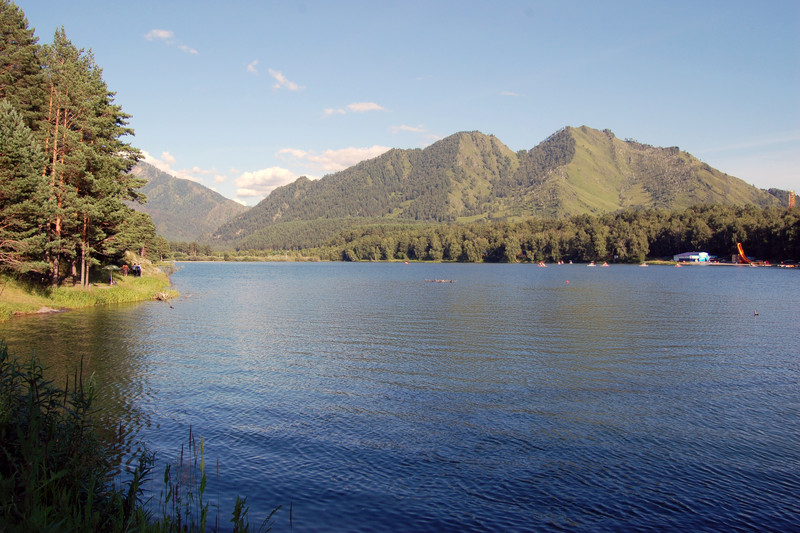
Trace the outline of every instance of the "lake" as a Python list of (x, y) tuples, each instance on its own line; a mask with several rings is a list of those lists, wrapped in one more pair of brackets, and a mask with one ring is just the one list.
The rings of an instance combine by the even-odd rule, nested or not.
[[(170, 303), (150, 302), (18, 318), (0, 325), (0, 335), (19, 358), (36, 352), (60, 382), (83, 361), (85, 374), (95, 372), (108, 427), (122, 422), (128, 443), (145, 442), (163, 462), (175, 459), (190, 430), (205, 439), (207, 462), (220, 470), (219, 481), (212, 474), (207, 494), (220, 500), (225, 527), (236, 495), (247, 496), (255, 526), (279, 504), (272, 531), (458, 531), (789, 530), (800, 526), (800, 270), (724, 266), (638, 266), (430, 264), (373, 263), (183, 263), (171, 279), (181, 296)], [(159, 490), (162, 470), (156, 469), (152, 490)]]

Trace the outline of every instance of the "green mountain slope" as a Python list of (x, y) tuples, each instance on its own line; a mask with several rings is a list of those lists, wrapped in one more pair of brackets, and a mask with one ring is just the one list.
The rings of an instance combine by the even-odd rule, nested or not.
[(176, 178), (144, 162), (139, 162), (131, 172), (138, 177), (147, 179), (147, 185), (140, 190), (148, 197), (145, 205), (131, 205), (134, 209), (148, 213), (154, 221), (158, 233), (169, 241), (194, 241), (206, 237), (222, 224), (247, 211), (247, 207), (231, 200), (197, 183), (188, 180)]
[[(382, 220), (388, 223), (419, 222), (431, 223), (504, 218), (518, 219), (533, 216), (566, 216), (578, 214), (611, 212), (628, 207), (662, 207), (680, 209), (696, 204), (721, 203), (733, 204), (778, 205), (775, 197), (738, 179), (713, 169), (677, 147), (661, 148), (618, 139), (608, 130), (600, 131), (583, 126), (563, 128), (530, 150), (512, 151), (495, 137), (477, 132), (463, 132), (452, 135), (423, 149), (393, 149), (380, 156), (315, 181), (303, 177), (275, 191), (252, 209), (222, 225), (213, 235), (220, 243), (234, 243), (243, 239), (252, 247), (273, 247), (278, 225), (292, 222), (295, 229), (301, 221), (330, 221), (325, 225), (332, 233), (339, 223), (343, 227), (355, 225), (359, 219)], [(304, 238), (298, 238), (295, 247), (307, 246)]]
[(555, 172), (566, 184), (562, 189), (563, 206), (559, 214), (573, 214), (577, 211), (604, 212), (629, 207), (649, 207), (681, 209), (697, 204), (753, 204), (761, 206), (778, 205), (778, 201), (775, 197), (740, 180), (716, 170), (676, 147), (660, 148), (632, 141), (622, 141), (607, 130), (601, 132), (585, 127), (569, 129), (576, 143), (576, 155), (571, 162)]

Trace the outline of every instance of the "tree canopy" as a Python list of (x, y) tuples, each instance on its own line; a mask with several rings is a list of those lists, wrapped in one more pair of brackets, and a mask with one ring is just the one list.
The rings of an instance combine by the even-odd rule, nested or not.
[(736, 246), (740, 241), (751, 256), (770, 261), (800, 260), (800, 211), (781, 207), (731, 206), (718, 204), (693, 207), (683, 210), (649, 209), (632, 209), (597, 216), (579, 215), (567, 218), (539, 218), (517, 223), (504, 222), (415, 226), (379, 224), (351, 228), (340, 233), (324, 246), (307, 250), (309, 254), (332, 260), (440, 260), (466, 262), (593, 261), (641, 262), (647, 259), (670, 259), (676, 254), (687, 251), (706, 251), (723, 259), (730, 259), (736, 252)]
[[(63, 28), (56, 31), (51, 44), (40, 46), (20, 9), (8, 0), (0, 0), (0, 125), (3, 133), (0, 143), (0, 211), (3, 215), (0, 239), (0, 269), (38, 275), (42, 281), (57, 284), (70, 275), (84, 286), (88, 284), (90, 266), (120, 258), (120, 234), (126, 235), (128, 244), (137, 248), (156, 239), (152, 223), (146, 224), (123, 202), (145, 200), (138, 192), (145, 182), (129, 173), (142, 154), (127, 141), (134, 133), (128, 126), (129, 117), (114, 101), (114, 93), (109, 90), (91, 51), (77, 48), (68, 38)], [(152, 229), (147, 235), (139, 233), (140, 242), (130, 241), (132, 232), (122, 232), (129, 224)]]

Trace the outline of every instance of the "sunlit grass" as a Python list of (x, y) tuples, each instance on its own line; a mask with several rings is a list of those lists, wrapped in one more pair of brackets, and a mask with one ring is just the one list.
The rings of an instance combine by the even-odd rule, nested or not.
[[(67, 309), (150, 300), (157, 295), (176, 296), (177, 292), (169, 289), (170, 282), (166, 274), (157, 269), (151, 269), (148, 274), (138, 277), (130, 275), (124, 276), (118, 272), (107, 274), (107, 278), (96, 279), (88, 288), (75, 287), (66, 283), (57, 288), (43, 287), (21, 281), (8, 276), (0, 276), (0, 321), (9, 319), (16, 313), (34, 313), (43, 308), (58, 309)], [(113, 275), (114, 285), (109, 284)]]

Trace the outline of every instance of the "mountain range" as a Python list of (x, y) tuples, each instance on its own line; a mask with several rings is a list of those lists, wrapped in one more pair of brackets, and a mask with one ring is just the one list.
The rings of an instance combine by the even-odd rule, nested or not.
[(145, 205), (131, 204), (134, 209), (150, 214), (159, 234), (170, 241), (197, 241), (209, 236), (222, 224), (247, 211), (247, 207), (225, 197), (216, 192), (190, 180), (176, 178), (145, 162), (139, 162), (131, 172), (138, 177), (146, 179), (147, 183), (141, 190), (147, 198)]
[(496, 219), (519, 220), (529, 217), (554, 217), (611, 212), (626, 208), (656, 208), (683, 209), (695, 204), (753, 204), (764, 207), (781, 203), (775, 195), (721, 172), (676, 147), (659, 148), (631, 140), (620, 140), (610, 131), (581, 127), (565, 127), (529, 150), (512, 151), (496, 137), (475, 131), (455, 133), (423, 149), (395, 149), (315, 181), (304, 177), (275, 190), (255, 206), (222, 223), (213, 233), (213, 240), (220, 245), (250, 248), (289, 248), (314, 246), (349, 226), (364, 224), (465, 222)]

